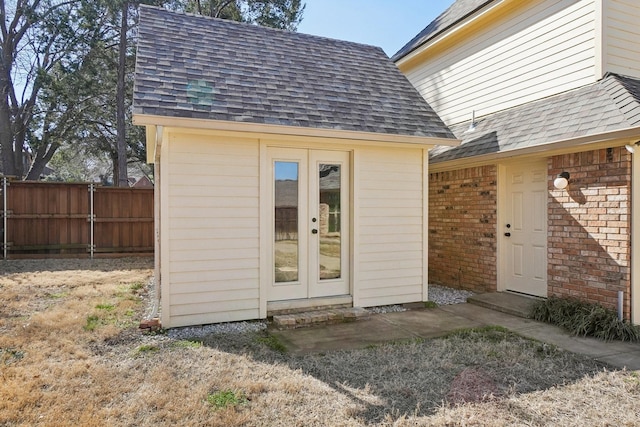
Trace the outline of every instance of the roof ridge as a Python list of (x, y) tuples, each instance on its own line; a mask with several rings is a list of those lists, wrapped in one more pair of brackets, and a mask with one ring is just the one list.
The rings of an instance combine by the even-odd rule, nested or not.
[(443, 12), (439, 15), (391, 57), (393, 61), (399, 60), (426, 43), (430, 40), (466, 19), (496, 0), (456, 0)]
[(231, 25), (235, 25), (258, 29), (258, 31), (263, 30), (267, 32), (271, 31), (289, 35), (293, 35), (305, 38), (320, 39), (346, 44), (350, 44), (358, 46), (366, 46), (378, 49), (384, 51), (380, 46), (364, 43), (338, 39), (329, 37), (316, 35), (290, 30), (264, 26), (262, 25), (249, 23), (197, 14), (193, 12), (188, 12), (176, 10), (170, 10), (160, 6), (141, 4), (140, 9), (152, 9), (160, 12), (183, 15), (188, 17), (219, 22)]
[(619, 110), (630, 123), (632, 125), (640, 125), (640, 80), (632, 77), (626, 76), (611, 72), (607, 72), (603, 78), (598, 82), (603, 88)]
[(355, 132), (425, 138), (455, 138), (451, 132), (381, 48), (363, 44), (332, 39), (184, 13), (177, 13), (161, 8), (144, 7), (141, 11), (134, 91), (134, 113), (137, 117), (166, 116), (227, 122)]

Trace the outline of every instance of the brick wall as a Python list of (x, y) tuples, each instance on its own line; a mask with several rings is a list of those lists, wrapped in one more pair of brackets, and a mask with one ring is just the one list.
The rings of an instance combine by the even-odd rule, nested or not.
[(496, 291), (497, 276), (496, 271), (496, 236), (497, 170), (494, 165), (451, 171), (430, 173), (429, 186), (429, 282), (446, 286), (480, 292)]
[[(615, 308), (617, 303), (618, 290), (625, 291), (624, 312), (628, 320), (630, 311), (630, 251), (631, 163), (630, 154), (622, 147), (552, 157), (549, 159), (548, 250), (548, 294), (559, 296), (573, 296)], [(569, 186), (564, 191), (553, 188), (553, 178), (564, 170), (571, 174)]]

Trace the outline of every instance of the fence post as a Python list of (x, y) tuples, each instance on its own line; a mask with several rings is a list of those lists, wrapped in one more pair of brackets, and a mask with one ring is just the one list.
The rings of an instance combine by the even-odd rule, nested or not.
[(94, 213), (94, 195), (95, 187), (93, 183), (89, 184), (90, 202), (90, 256), (92, 260), (94, 257), (94, 252), (95, 248), (94, 243), (94, 224), (95, 220)]
[(7, 225), (8, 221), (7, 220), (8, 215), (7, 202), (7, 177), (3, 175), (2, 180), (3, 207), (2, 215), (3, 219), (3, 259), (7, 259)]

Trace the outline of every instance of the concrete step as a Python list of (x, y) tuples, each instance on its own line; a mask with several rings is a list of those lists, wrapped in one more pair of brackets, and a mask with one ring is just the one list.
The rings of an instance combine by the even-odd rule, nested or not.
[(476, 294), (466, 300), (469, 303), (523, 318), (528, 318), (532, 305), (540, 299), (536, 297), (506, 292), (497, 292), (493, 293)]
[(276, 315), (273, 316), (273, 325), (279, 329), (291, 329), (314, 326), (363, 320), (369, 320), (371, 313), (365, 309), (360, 307), (349, 307), (347, 308), (335, 308), (288, 314)]

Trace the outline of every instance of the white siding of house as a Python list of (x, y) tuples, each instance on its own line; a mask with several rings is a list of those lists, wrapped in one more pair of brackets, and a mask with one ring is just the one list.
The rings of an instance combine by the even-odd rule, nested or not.
[(604, 24), (605, 46), (604, 50), (605, 62), (604, 72), (608, 71), (634, 77), (640, 78), (640, 2), (636, 0), (603, 0), (605, 5), (604, 13), (606, 18)]
[(165, 192), (162, 196), (165, 208), (162, 227), (167, 231), (162, 240), (163, 250), (162, 269), (163, 325), (167, 327), (213, 323), (259, 318), (259, 148), (257, 140), (241, 139), (181, 133), (170, 135), (168, 147), (163, 154), (163, 181)]
[[(431, 57), (423, 64), (406, 71), (407, 77), (448, 125), (470, 120), (474, 109), (478, 117), (592, 83), (596, 80), (596, 0), (549, 0), (542, 1), (522, 2), (519, 9), (494, 20), (495, 24), (475, 33), (462, 44)], [(636, 0), (623, 0), (629, 3)]]
[(424, 264), (426, 260), (423, 243), (424, 230), (422, 150), (374, 148), (368, 148), (355, 151), (356, 206), (356, 262), (354, 304), (361, 306), (369, 306), (423, 301)]

